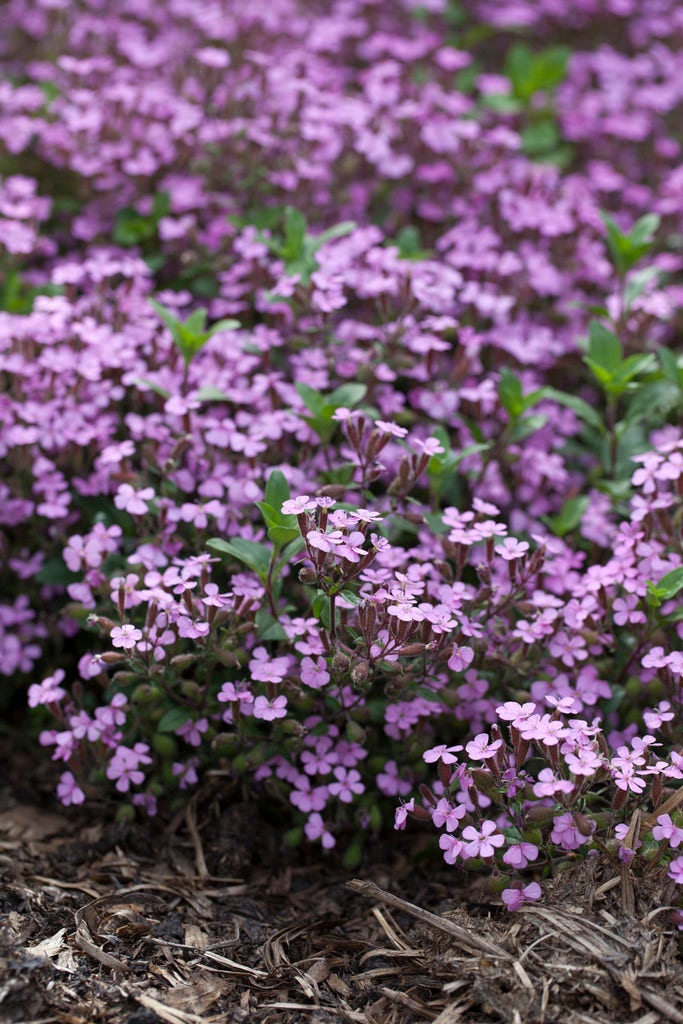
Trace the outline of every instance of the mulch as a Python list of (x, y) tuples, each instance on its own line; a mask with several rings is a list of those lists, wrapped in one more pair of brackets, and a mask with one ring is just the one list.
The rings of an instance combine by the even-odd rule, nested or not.
[(5, 1024), (312, 1024), (498, 1024), (653, 1024), (683, 1021), (683, 975), (678, 936), (664, 908), (673, 892), (633, 886), (626, 875), (600, 876), (590, 861), (582, 860), (544, 886), (544, 902), (510, 915), (476, 878), (459, 875), (425, 855), (424, 836), (402, 832), (393, 844), (373, 849), (354, 879), (337, 858), (283, 848), (277, 827), (257, 818), (253, 808), (241, 802), (223, 803), (215, 783), (170, 824), (124, 825), (46, 804), (15, 780), (0, 787), (0, 1020)]

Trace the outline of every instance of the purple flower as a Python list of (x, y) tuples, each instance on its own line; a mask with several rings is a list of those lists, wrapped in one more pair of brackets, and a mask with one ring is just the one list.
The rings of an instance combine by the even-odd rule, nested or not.
[(496, 849), (505, 844), (505, 837), (496, 831), (496, 822), (489, 820), (483, 820), (479, 831), (473, 826), (467, 826), (462, 833), (464, 844), (463, 853), (469, 858), (480, 857), (484, 858), (493, 856)]
[(110, 634), (113, 646), (119, 648), (126, 650), (130, 650), (134, 649), (138, 641), (142, 640), (143, 635), (141, 630), (135, 627), (131, 624), (125, 624), (122, 626), (113, 628)]
[(540, 884), (533, 882), (522, 888), (505, 888), (500, 896), (510, 912), (518, 911), (527, 902), (539, 900), (542, 894)]
[(257, 696), (255, 700), (252, 713), (255, 718), (270, 721), (277, 719), (286, 717), (287, 711), (287, 698), (284, 694), (275, 697), (271, 700), (264, 696)]
[(668, 876), (670, 878), (677, 884), (683, 884), (683, 855), (671, 861), (669, 865)]
[(446, 863), (450, 864), (454, 864), (457, 858), (463, 851), (463, 843), (452, 835), (445, 833), (439, 837), (439, 846), (444, 851), (443, 856)]
[(85, 794), (78, 785), (73, 775), (70, 771), (65, 771), (61, 776), (57, 788), (57, 794), (61, 802), (66, 806), (82, 804), (85, 800)]
[(336, 845), (336, 841), (333, 835), (325, 826), (323, 819), (319, 813), (311, 813), (304, 827), (305, 834), (310, 841), (314, 841), (320, 838), (323, 849), (331, 849)]
[(143, 515), (147, 514), (148, 508), (147, 503), (153, 500), (155, 496), (155, 492), (153, 488), (149, 487), (137, 491), (129, 484), (120, 484), (120, 486), (117, 493), (114, 498), (114, 503), (117, 508), (125, 511), (132, 515)]
[(394, 830), (405, 830), (408, 814), (415, 810), (415, 805), (414, 798), (411, 798), (411, 800), (400, 805), (395, 810)]
[(340, 765), (334, 769), (333, 774), (336, 781), (328, 784), (329, 793), (337, 797), (342, 803), (348, 803), (352, 802), (354, 795), (359, 795), (365, 791), (365, 787), (361, 780), (361, 775), (357, 770), (353, 769), (348, 770)]
[(655, 840), (668, 840), (669, 846), (674, 849), (678, 848), (683, 842), (683, 829), (675, 825), (670, 815), (666, 813), (658, 816), (657, 823), (652, 830), (652, 835)]
[(330, 675), (327, 669), (325, 660), (321, 655), (316, 659), (309, 657), (304, 657), (301, 662), (300, 670), (301, 680), (305, 685), (315, 689), (321, 689), (329, 683), (330, 679)]
[(66, 692), (59, 684), (65, 679), (65, 672), (61, 669), (57, 669), (52, 676), (46, 677), (40, 684), (33, 684), (29, 687), (28, 694), (28, 704), (31, 708), (52, 703), (59, 701), (66, 696)]

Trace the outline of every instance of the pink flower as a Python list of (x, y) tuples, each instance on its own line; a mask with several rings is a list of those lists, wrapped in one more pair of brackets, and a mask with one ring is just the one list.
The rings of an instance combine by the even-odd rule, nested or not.
[(449, 747), (443, 744), (429, 749), (423, 753), (423, 760), (428, 763), (434, 763), (440, 760), (445, 764), (451, 764), (456, 763), (458, 759), (455, 755), (463, 750), (462, 745), (456, 745)]
[(415, 807), (414, 797), (412, 799), (396, 808), (395, 813), (394, 830), (404, 830), (406, 825), (408, 814), (414, 811)]
[(464, 671), (472, 662), (474, 658), (474, 652), (471, 647), (465, 646), (460, 647), (454, 645), (453, 651), (448, 661), (448, 666), (451, 671), (460, 672)]
[(281, 683), (288, 671), (289, 661), (288, 657), (270, 657), (265, 647), (261, 646), (252, 651), (252, 658), (249, 663), (249, 669), (252, 679), (264, 682), (269, 682), (277, 684)]
[(254, 718), (270, 721), (285, 717), (287, 713), (287, 699), (285, 695), (280, 695), (270, 700), (264, 696), (259, 696), (254, 700), (253, 713)]
[(131, 624), (125, 624), (122, 626), (113, 628), (110, 634), (113, 646), (119, 648), (126, 650), (130, 650), (134, 649), (138, 641), (142, 640), (142, 631)]
[(652, 837), (658, 841), (664, 839), (668, 840), (670, 848), (677, 849), (683, 842), (683, 829), (675, 825), (669, 814), (663, 814), (657, 817), (657, 823), (652, 830)]
[(463, 852), (463, 843), (452, 835), (445, 833), (440, 836), (439, 841), (439, 846), (444, 852), (443, 856), (446, 863), (450, 864), (454, 864), (457, 858)]
[(669, 864), (668, 877), (672, 879), (677, 884), (683, 884), (683, 856), (679, 856)]
[(126, 511), (131, 515), (145, 515), (148, 510), (147, 502), (153, 500), (155, 496), (155, 492), (153, 488), (149, 487), (137, 491), (129, 484), (120, 484), (117, 494), (113, 497), (116, 508)]
[(324, 849), (330, 849), (334, 847), (336, 843), (334, 836), (326, 828), (323, 820), (320, 814), (316, 812), (310, 815), (304, 827), (305, 834), (310, 841), (314, 841), (319, 838)]
[(540, 899), (542, 893), (540, 885), (533, 881), (523, 888), (508, 888), (502, 891), (501, 897), (510, 912), (519, 911), (525, 902), (531, 902)]
[(464, 847), (464, 852), (468, 858), (479, 857), (485, 858), (493, 856), (496, 849), (505, 844), (505, 837), (496, 831), (496, 823), (490, 820), (483, 820), (479, 831), (473, 826), (467, 826), (462, 833), (462, 837), (465, 842)]
[(61, 776), (57, 788), (57, 794), (62, 804), (66, 806), (82, 804), (85, 800), (85, 795), (78, 785), (73, 775), (70, 771), (65, 771)]
[(482, 760), (493, 757), (502, 745), (502, 739), (492, 741), (487, 733), (480, 733), (475, 738), (466, 745), (466, 752), (472, 760)]
[(501, 720), (510, 722), (513, 726), (518, 727), (527, 719), (536, 712), (536, 704), (533, 702), (526, 702), (523, 704), (513, 701), (508, 701), (496, 707), (496, 713)]
[(286, 515), (300, 515), (308, 511), (314, 511), (317, 506), (316, 498), (312, 498), (307, 495), (299, 495), (294, 498), (287, 500), (282, 504), (281, 509), (282, 513)]
[(539, 848), (534, 844), (523, 842), (512, 845), (508, 847), (503, 856), (503, 862), (518, 870), (522, 870), (526, 868), (530, 862), (535, 861), (539, 854)]
[(28, 704), (31, 708), (52, 703), (60, 700), (66, 696), (66, 692), (59, 684), (65, 679), (65, 672), (61, 669), (57, 669), (52, 676), (47, 677), (39, 684), (32, 684), (28, 690)]
[(507, 537), (503, 542), (495, 547), (495, 551), (506, 561), (512, 561), (523, 557), (529, 551), (529, 544), (511, 537)]
[(441, 798), (432, 812), (432, 821), (437, 828), (446, 827), (447, 832), (454, 832), (458, 826), (461, 820), (466, 814), (466, 808), (462, 805), (453, 806), (446, 798)]
[(348, 770), (341, 766), (335, 768), (333, 773), (337, 781), (329, 784), (328, 788), (330, 793), (344, 803), (348, 803), (352, 802), (354, 794), (359, 795), (365, 791), (365, 787), (361, 781), (361, 775), (357, 770), (353, 769)]
[(551, 833), (551, 841), (564, 850), (572, 851), (577, 849), (588, 841), (588, 837), (584, 836), (578, 829), (571, 814), (567, 813), (553, 819), (553, 829)]

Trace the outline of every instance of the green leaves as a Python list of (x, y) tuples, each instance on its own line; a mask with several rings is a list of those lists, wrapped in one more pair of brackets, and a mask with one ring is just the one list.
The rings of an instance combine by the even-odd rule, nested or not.
[(617, 271), (623, 276), (645, 255), (652, 251), (654, 244), (654, 236), (660, 225), (660, 217), (656, 214), (647, 214), (640, 218), (633, 226), (630, 231), (622, 231), (612, 217), (605, 212), (601, 212), (601, 218), (606, 228), (607, 234), (607, 243), (611, 258)]
[(521, 380), (506, 367), (501, 373), (498, 389), (499, 399), (503, 407), (508, 413), (512, 424), (514, 439), (519, 440), (532, 431), (526, 428), (539, 429), (546, 420), (536, 417), (521, 418), (542, 400), (550, 400), (571, 409), (585, 424), (600, 433), (604, 433), (605, 427), (602, 419), (598, 412), (584, 400), (573, 394), (567, 393), (552, 387), (542, 387), (524, 395)]
[(237, 537), (230, 540), (226, 540), (219, 538), (210, 539), (207, 543), (207, 547), (212, 551), (223, 556), (231, 556), (246, 565), (259, 576), (264, 583), (268, 573), (271, 554), (270, 549), (263, 544)]
[(204, 308), (195, 309), (185, 321), (181, 321), (172, 311), (153, 299), (149, 299), (150, 303), (171, 334), (174, 342), (187, 366), (201, 349), (213, 336), (222, 331), (233, 330), (240, 327), (239, 321), (231, 319), (220, 320), (207, 329), (206, 326), (207, 312)]
[(355, 222), (349, 221), (339, 223), (317, 235), (309, 234), (306, 218), (300, 211), (291, 206), (286, 206), (282, 214), (281, 234), (272, 236), (259, 233), (259, 239), (278, 257), (283, 260), (288, 275), (299, 275), (302, 284), (309, 284), (312, 273), (317, 269), (316, 253), (325, 243), (348, 234), (356, 227)]
[(683, 588), (683, 567), (679, 567), (664, 575), (656, 584), (648, 580), (647, 587), (646, 602), (651, 607), (655, 608), (676, 596)]
[(427, 474), (430, 481), (430, 488), (434, 496), (440, 499), (451, 500), (457, 500), (457, 488), (459, 483), (457, 475), (457, 468), (461, 461), (467, 457), (488, 450), (491, 446), (490, 442), (473, 444), (457, 451), (452, 449), (450, 434), (444, 427), (438, 426), (432, 430), (432, 435), (438, 439), (445, 451), (436, 454), (431, 457), (427, 466)]
[(592, 319), (589, 329), (589, 346), (584, 361), (591, 370), (598, 383), (608, 396), (618, 397), (625, 393), (634, 391), (637, 386), (635, 378), (655, 368), (656, 364), (654, 356), (650, 354), (635, 354), (624, 359), (622, 347), (619, 338), (598, 321)]
[(170, 198), (168, 192), (159, 192), (154, 195), (150, 213), (145, 215), (141, 214), (133, 207), (126, 207), (119, 210), (116, 215), (114, 224), (113, 239), (115, 243), (124, 247), (141, 246), (146, 242), (156, 238), (158, 230), (159, 221), (170, 211)]
[(276, 549), (280, 550), (300, 537), (296, 515), (283, 514), (281, 510), (282, 504), (289, 499), (290, 495), (289, 487), (283, 473), (275, 469), (269, 476), (265, 490), (264, 501), (256, 503), (262, 515), (267, 527), (268, 537), (273, 543)]
[(329, 394), (325, 395), (304, 383), (296, 383), (296, 390), (311, 414), (309, 417), (304, 417), (306, 423), (316, 432), (323, 443), (329, 442), (335, 430), (336, 423), (333, 419), (334, 412), (341, 407), (352, 408), (358, 404), (365, 396), (367, 389), (365, 385), (354, 383), (350, 383), (342, 385)]
[(552, 92), (566, 77), (567, 63), (572, 50), (565, 46), (553, 46), (535, 54), (526, 44), (519, 43), (511, 47), (507, 55), (505, 70), (511, 84), (514, 97), (526, 105), (537, 92)]

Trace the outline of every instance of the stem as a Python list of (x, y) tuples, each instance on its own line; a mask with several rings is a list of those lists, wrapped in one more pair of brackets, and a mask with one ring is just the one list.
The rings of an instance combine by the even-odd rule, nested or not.
[(336, 611), (335, 607), (336, 595), (330, 593), (330, 639), (332, 642), (336, 641)]

